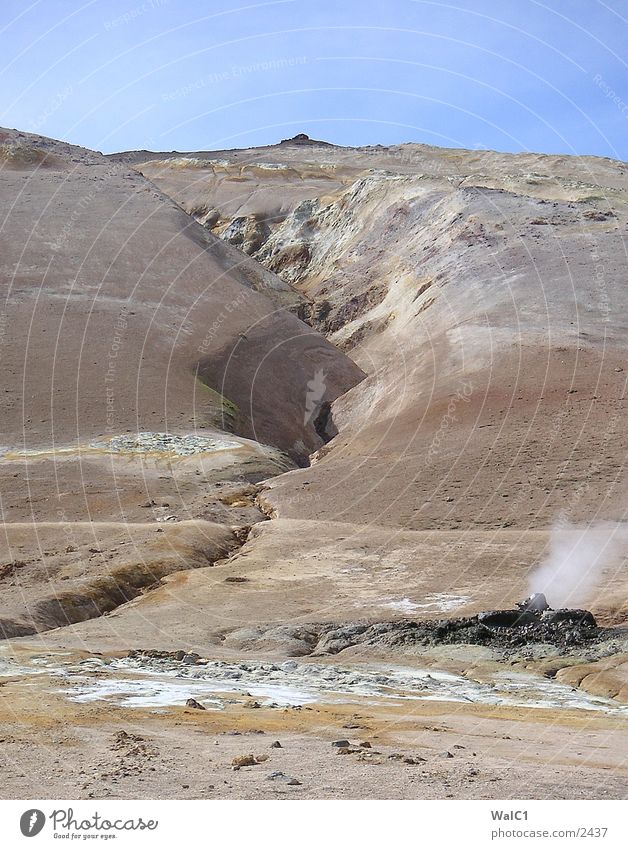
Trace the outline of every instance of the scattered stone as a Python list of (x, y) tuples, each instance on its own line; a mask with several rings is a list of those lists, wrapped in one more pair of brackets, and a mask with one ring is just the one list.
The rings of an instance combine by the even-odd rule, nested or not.
[(275, 741), (271, 744), (270, 748), (278, 749), (283, 748), (280, 742), (279, 741)]
[(542, 621), (553, 625), (564, 626), (574, 626), (580, 628), (596, 628), (597, 624), (593, 614), (589, 611), (581, 609), (561, 609), (553, 610), (547, 609), (542, 615)]
[(301, 785), (300, 781), (287, 775), (281, 771), (276, 771), (269, 773), (266, 777), (267, 780), (276, 781), (284, 781), (287, 785), (296, 786)]
[(239, 769), (239, 768), (247, 766), (252, 766), (257, 764), (257, 761), (254, 755), (245, 755), (236, 757), (232, 761), (232, 766)]
[(182, 662), (188, 664), (194, 664), (200, 659), (200, 655), (193, 653), (185, 653), (182, 659)]
[(421, 763), (425, 763), (426, 759), (419, 756), (407, 756), (403, 758), (403, 763), (411, 765), (417, 765)]
[(382, 762), (381, 757), (377, 757), (382, 753), (376, 752), (363, 750), (359, 752), (357, 759), (363, 762), (366, 762), (374, 764), (381, 764)]
[(287, 780), (290, 778), (286, 774), (280, 771), (276, 771), (269, 773), (266, 777), (267, 780), (273, 780), (271, 781), (280, 780)]
[(440, 754), (444, 758), (453, 758), (454, 756), (450, 751), (446, 751)]
[(115, 733), (114, 738), (116, 743), (122, 742), (130, 739), (130, 735), (124, 730), (121, 730)]
[(186, 706), (192, 708), (199, 710), (206, 710), (206, 708), (194, 698), (189, 698), (186, 702)]
[(261, 708), (261, 704), (257, 701), (252, 699), (248, 699), (244, 704), (243, 707), (249, 709), (259, 709)]
[(0, 579), (12, 576), (16, 570), (20, 569), (26, 566), (26, 563), (22, 561), (15, 561), (0, 565)]
[(232, 761), (232, 766), (234, 770), (238, 770), (243, 767), (257, 765), (268, 760), (268, 755), (257, 755), (249, 754), (236, 757)]
[(360, 747), (369, 749), (372, 748), (371, 743), (367, 741), (362, 741), (364, 742), (360, 742), (359, 745)]
[[(113, 774), (117, 778), (130, 774), (129, 769), (136, 773), (142, 768), (141, 764), (146, 760), (156, 757), (158, 753), (157, 749), (147, 742), (143, 737), (120, 730), (114, 734), (114, 741), (110, 749), (117, 752), (119, 760)], [(103, 778), (108, 777), (103, 774)]]
[(226, 578), (225, 577), (225, 582), (232, 583), (242, 583), (249, 582), (250, 579), (245, 577), (235, 576), (230, 576)]
[(339, 740), (331, 743), (332, 747), (343, 748), (349, 748), (351, 745), (349, 741), (347, 740)]
[(214, 451), (219, 449), (240, 447), (238, 443), (233, 440), (212, 438), (195, 435), (183, 435), (155, 432), (140, 432), (134, 435), (121, 435), (108, 439), (89, 443), (88, 449), (93, 450), (105, 451), (109, 453), (149, 453), (160, 452), (182, 456)]

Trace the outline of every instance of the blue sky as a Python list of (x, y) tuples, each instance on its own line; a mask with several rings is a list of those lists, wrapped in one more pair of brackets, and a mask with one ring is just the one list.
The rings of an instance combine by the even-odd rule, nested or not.
[(623, 0), (455, 0), (451, 3), (420, 0), (278, 0), (274, 2), (219, 0), (3, 0), (0, 9), (0, 124), (56, 137), (104, 151), (141, 148), (190, 150), (270, 144), (301, 131), (343, 145), (387, 144), (415, 141), (446, 146), (593, 154), (628, 159), (628, 94), (626, 62), (628, 4)]

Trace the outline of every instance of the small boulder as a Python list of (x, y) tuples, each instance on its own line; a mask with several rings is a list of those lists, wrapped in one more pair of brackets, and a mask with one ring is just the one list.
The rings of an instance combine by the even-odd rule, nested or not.
[(517, 604), (517, 608), (522, 611), (529, 612), (536, 612), (541, 613), (549, 609), (549, 605), (545, 596), (543, 593), (534, 593), (523, 601)]
[(268, 755), (257, 755), (249, 754), (236, 757), (232, 761), (232, 766), (235, 771), (243, 767), (257, 765), (268, 760)]
[(232, 767), (235, 769), (239, 769), (246, 766), (252, 766), (257, 764), (256, 757), (252, 754), (235, 757), (232, 761)]
[(281, 771), (273, 771), (266, 776), (266, 780), (277, 781), (277, 780), (284, 781), (289, 780), (289, 776)]

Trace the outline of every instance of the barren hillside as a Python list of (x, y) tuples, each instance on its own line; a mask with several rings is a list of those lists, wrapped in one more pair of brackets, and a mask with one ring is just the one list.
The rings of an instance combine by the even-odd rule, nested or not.
[[(199, 519), (224, 525), (224, 534), (264, 517), (252, 501), (255, 482), (301, 463), (324, 442), (317, 429), (316, 411), (364, 377), (357, 365), (295, 315), (302, 298), (275, 275), (208, 232), (138, 173), (97, 153), (45, 138), (5, 129), (0, 136), (0, 192), (3, 214), (0, 230), (3, 317), (1, 338), (3, 379), (0, 469), (5, 551), (0, 580), (16, 588), (15, 598), (3, 612), (2, 626), (6, 635), (48, 627), (97, 615), (128, 599), (163, 576), (159, 558), (144, 541), (137, 544), (130, 524), (153, 522), (153, 534), (163, 523)], [(92, 542), (88, 565), (64, 575), (65, 589), (80, 594), (71, 605), (59, 602), (54, 557), (80, 551), (86, 535)], [(330, 377), (308, 414), (306, 410), (308, 387), (322, 370)], [(114, 541), (114, 523), (127, 535), (136, 567)], [(27, 541), (28, 558), (13, 541), (13, 522)], [(131, 567), (138, 575), (116, 590), (116, 576)], [(49, 617), (28, 609), (36, 598)], [(191, 568), (193, 561), (179, 556), (176, 568)]]
[[(625, 390), (628, 330), (627, 165), (612, 160), (441, 149), (420, 145), (345, 149), (300, 137), (258, 150), (101, 154), (7, 129), (0, 138), (1, 249), (5, 305), (1, 333), (3, 381), (0, 477), (4, 529), (0, 547), (0, 665), (7, 794), (23, 798), (29, 770), (46, 768), (51, 795), (137, 797), (414, 797), (425, 794), (466, 798), (621, 797), (627, 785), (625, 725), (628, 695)], [(513, 605), (538, 586), (538, 568), (557, 547), (556, 532), (585, 569), (550, 605), (589, 608), (520, 617)], [(52, 738), (75, 755), (60, 765), (48, 744)]]
[(290, 313), (300, 301), (285, 283), (208, 233), (136, 172), (96, 154), (46, 139), (4, 130), (2, 138), (2, 274), (5, 285), (3, 441), (8, 448), (57, 446), (130, 431), (186, 430), (222, 426), (230, 418), (233, 429), (297, 455), (296, 442), (310, 449), (321, 444), (311, 422), (304, 423), (300, 391), (321, 367), (330, 373), (329, 398), (345, 391), (362, 376), (359, 369)]

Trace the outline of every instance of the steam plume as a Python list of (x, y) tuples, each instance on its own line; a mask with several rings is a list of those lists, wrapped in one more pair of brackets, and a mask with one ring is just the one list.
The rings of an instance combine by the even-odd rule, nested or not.
[(552, 608), (575, 607), (587, 603), (601, 582), (603, 570), (610, 568), (618, 568), (628, 543), (628, 526), (613, 522), (603, 522), (584, 527), (571, 524), (562, 516), (552, 529), (549, 551), (543, 562), (531, 575), (529, 581), (530, 592), (544, 592)]

